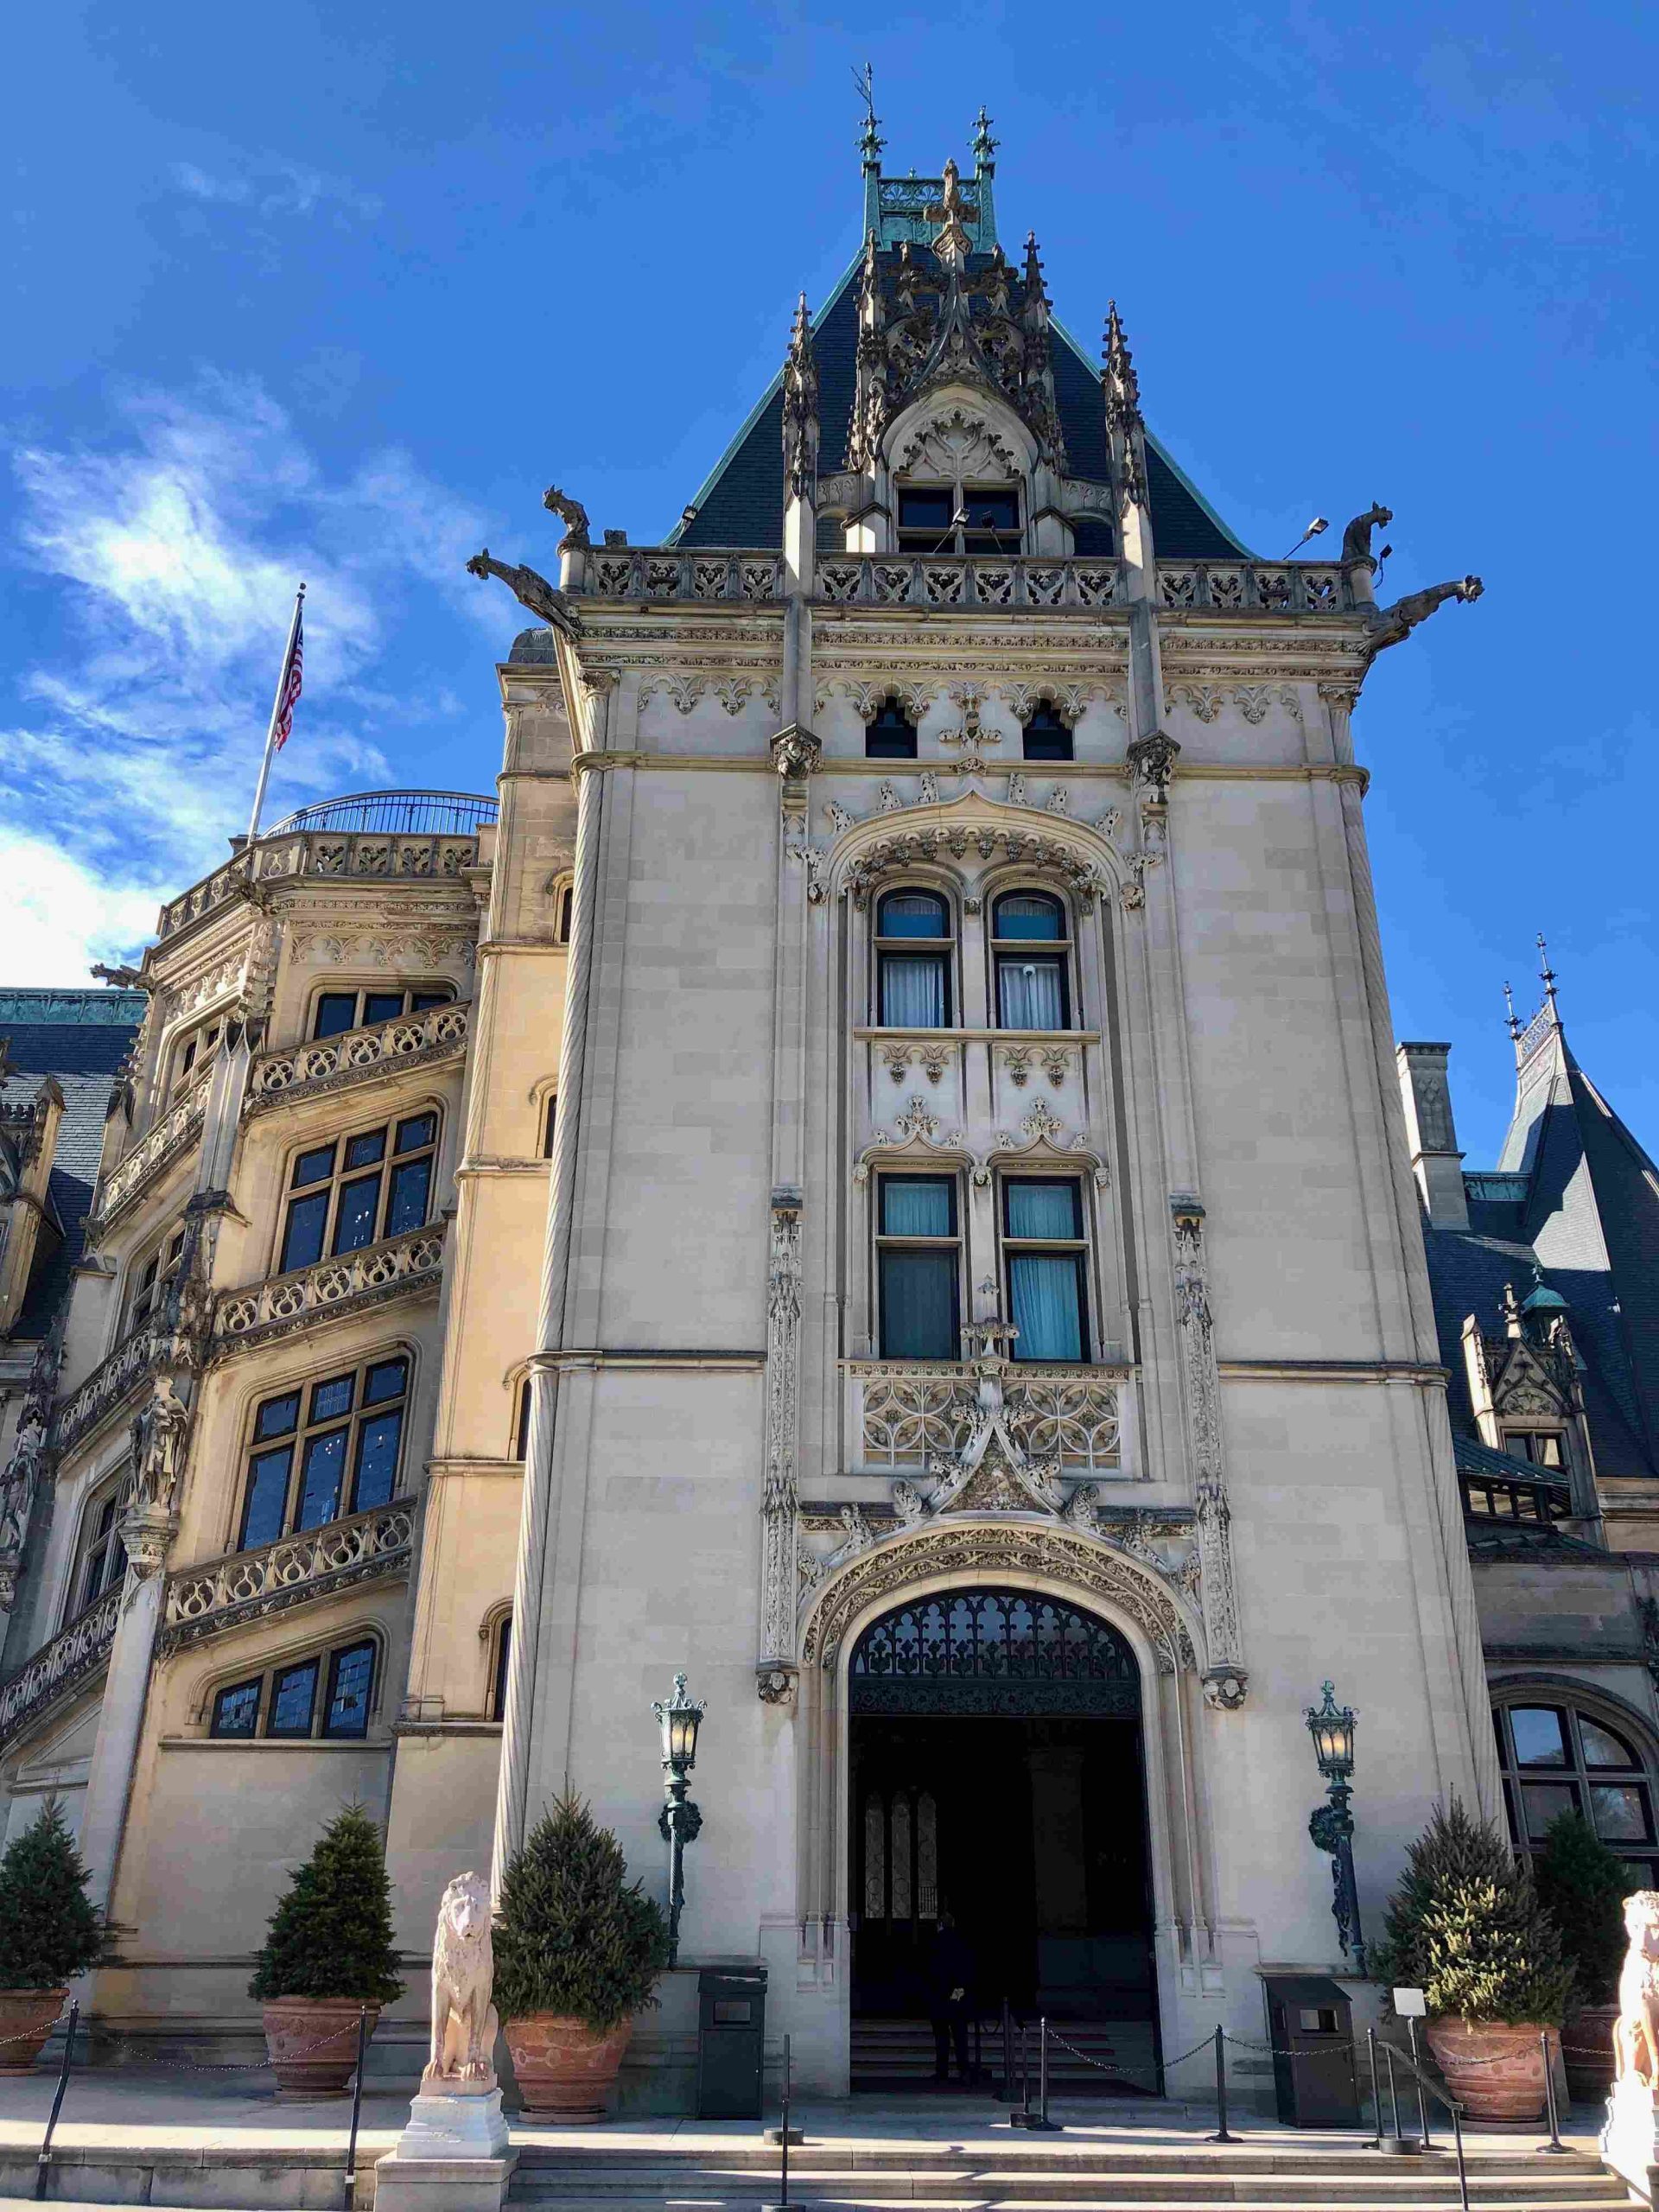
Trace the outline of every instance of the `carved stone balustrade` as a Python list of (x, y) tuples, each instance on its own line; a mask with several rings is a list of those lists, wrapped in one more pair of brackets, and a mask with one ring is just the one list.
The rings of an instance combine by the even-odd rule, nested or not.
[[(957, 1455), (968, 1442), (976, 1411), (976, 1382), (973, 1369), (966, 1364), (886, 1361), (843, 1363), (856, 1396), (857, 1465), (863, 1470), (899, 1471), (924, 1466), (931, 1454)], [(1017, 1363), (1003, 1371), (1007, 1425), (1031, 1460), (1058, 1458), (1065, 1474), (1081, 1477), (1116, 1476), (1122, 1469), (1121, 1397), (1130, 1379), (1128, 1369)]]
[(51, 1707), (93, 1674), (106, 1658), (115, 1637), (124, 1587), (118, 1581), (38, 1652), (0, 1688), (0, 1747), (10, 1742)]
[(340, 832), (313, 830), (276, 834), (264, 837), (161, 909), (156, 933), (162, 941), (238, 897), (257, 895), (257, 887), (294, 879), (455, 880), (477, 861), (479, 840), (476, 835)]
[(1156, 604), (1161, 611), (1257, 612), (1269, 613), (1343, 613), (1354, 612), (1354, 603), (1338, 568), (1300, 563), (1268, 564), (1243, 562), (1201, 563), (1160, 561), (1156, 563)]
[(168, 1578), (160, 1647), (164, 1654), (243, 1624), (334, 1593), (370, 1580), (404, 1573), (410, 1558), (416, 1514), (414, 1501), (401, 1499), (253, 1550), (224, 1556)]
[(441, 1272), (444, 1244), (444, 1224), (440, 1222), (276, 1277), (250, 1287), (221, 1294), (215, 1303), (213, 1333), (214, 1353), (221, 1354), (241, 1344), (268, 1341), (330, 1316), (356, 1312), (400, 1296), (435, 1288)]
[(161, 1365), (180, 1355), (181, 1343), (166, 1327), (141, 1326), (125, 1338), (57, 1409), (51, 1429), (51, 1447), (60, 1454), (70, 1450), (113, 1417)]
[(1102, 607), (1125, 601), (1123, 563), (1115, 559), (984, 556), (954, 558), (877, 554), (823, 557), (817, 566), (817, 595), (830, 604), (913, 605), (941, 609)]
[(451, 1002), (382, 1023), (341, 1033), (329, 1038), (260, 1054), (252, 1063), (243, 1114), (251, 1116), (287, 1101), (342, 1089), (404, 1067), (431, 1064), (461, 1056), (466, 1048), (471, 1010), (468, 1002)]
[(607, 599), (641, 601), (734, 601), (761, 603), (780, 599), (783, 588), (781, 554), (769, 550), (695, 552), (671, 548), (597, 550), (588, 554), (582, 589), (589, 595)]
[(205, 1076), (164, 1112), (108, 1173), (99, 1189), (86, 1229), (89, 1236), (109, 1227), (145, 1194), (173, 1163), (194, 1149), (201, 1135), (208, 1078)]

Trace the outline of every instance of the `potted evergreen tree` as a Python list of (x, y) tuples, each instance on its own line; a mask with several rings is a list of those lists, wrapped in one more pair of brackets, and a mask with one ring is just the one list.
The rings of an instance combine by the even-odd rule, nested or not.
[(264, 2035), (279, 2098), (299, 2099), (343, 2094), (355, 2066), (359, 2012), (367, 2007), (371, 2033), (382, 2005), (396, 1999), (404, 1986), (396, 1975), (390, 1891), (380, 1834), (360, 1805), (346, 1808), (327, 1827), (273, 1911), (248, 1993), (262, 2001)]
[(1476, 2119), (1531, 2120), (1541, 2113), (1546, 2096), (1541, 2035), (1558, 2032), (1573, 1979), (1557, 1926), (1539, 1899), (1530, 1869), (1492, 1825), (1475, 1821), (1455, 1797), (1409, 1848), (1407, 1873), (1387, 1909), (1384, 1941), (1372, 1955), (1371, 1971), (1387, 1984), (1422, 1988), (1427, 1995), (1427, 2039), (1452, 2094)]
[(1578, 1813), (1564, 1814), (1551, 1824), (1535, 1867), (1539, 1895), (1558, 1924), (1573, 1981), (1562, 2035), (1568, 2090), (1574, 2100), (1594, 2100), (1606, 2095), (1615, 2071), (1611, 2034), (1618, 2014), (1616, 1992), (1627, 1945), (1622, 1900), (1638, 1882), (1624, 1862)]
[(55, 1797), (48, 1797), (35, 1820), (14, 1839), (0, 1859), (0, 2075), (29, 2073), (67, 2000), (68, 1980), (98, 1963), (103, 1954), (104, 1935), (99, 1916), (86, 1896), (87, 1875)]
[(671, 1953), (666, 1920), (659, 1906), (626, 1879), (626, 1863), (614, 1834), (598, 1826), (588, 1806), (571, 1794), (555, 1800), (508, 1865), (502, 1884), (499, 1923), (494, 1935), (495, 1997), (528, 2119), (575, 2124), (601, 2118), (638, 2012), (658, 2003), (653, 1986)]

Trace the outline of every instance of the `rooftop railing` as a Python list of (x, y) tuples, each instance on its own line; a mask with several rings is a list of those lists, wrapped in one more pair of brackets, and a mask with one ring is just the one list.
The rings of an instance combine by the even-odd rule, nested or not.
[(404, 836), (474, 836), (480, 826), (496, 822), (499, 802), (494, 798), (459, 792), (380, 791), (341, 797), (296, 810), (264, 834), (272, 837), (292, 832), (327, 831)]

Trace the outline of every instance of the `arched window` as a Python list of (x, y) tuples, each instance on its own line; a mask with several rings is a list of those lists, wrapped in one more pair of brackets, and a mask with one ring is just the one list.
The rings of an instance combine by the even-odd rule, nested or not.
[(1072, 733), (1050, 702), (1042, 700), (1036, 707), (1024, 726), (1024, 759), (1032, 761), (1071, 761), (1074, 756)]
[(428, 1218), (438, 1124), (437, 1114), (428, 1110), (306, 1149), (293, 1160), (277, 1270), (280, 1274), (310, 1266), (327, 1253), (336, 1256), (419, 1228)]
[(1590, 1822), (1603, 1841), (1626, 1860), (1635, 1886), (1659, 1887), (1659, 1834), (1654, 1825), (1654, 1779), (1650, 1758), (1629, 1725), (1543, 1692), (1532, 1692), (1493, 1708), (1510, 1836), (1517, 1850), (1534, 1855), (1541, 1851), (1551, 1823), (1564, 1815), (1577, 1814)]
[(262, 1734), (268, 1738), (363, 1738), (367, 1733), (378, 1654), (374, 1638), (365, 1637), (220, 1688), (214, 1696), (208, 1733), (217, 1739), (249, 1739)]
[(490, 1719), (498, 1721), (505, 1721), (506, 1709), (508, 1679), (511, 1654), (512, 1616), (510, 1611), (502, 1617), (495, 1634), (495, 1647), (491, 1677)]
[(249, 1550), (390, 1502), (397, 1486), (409, 1379), (409, 1360), (399, 1353), (289, 1389), (260, 1402), (255, 1410), (246, 1465), (244, 1505), (237, 1549)]
[(956, 1177), (893, 1173), (878, 1177), (876, 1233), (880, 1350), (883, 1357), (955, 1361), (960, 1350), (959, 1291), (960, 1255)]
[(76, 1619), (125, 1574), (126, 1554), (118, 1528), (122, 1512), (122, 1489), (118, 1481), (90, 1502), (83, 1516), (79, 1557), (70, 1588), (65, 1621)]
[(883, 1026), (912, 1029), (946, 1027), (951, 1021), (950, 960), (952, 941), (950, 908), (943, 895), (931, 891), (912, 889), (887, 893), (877, 905), (878, 1022)]
[(1070, 947), (1065, 906), (1058, 897), (1039, 890), (1006, 893), (994, 903), (992, 949), (995, 969), (998, 1022), (1001, 1027), (1012, 1029), (1061, 1030), (1069, 1027), (1068, 957)]
[(514, 1429), (513, 1459), (522, 1462), (527, 1459), (531, 1418), (532, 1385), (531, 1377), (525, 1376), (519, 1384), (517, 1400)]
[(916, 759), (918, 753), (918, 732), (896, 696), (888, 695), (867, 728), (867, 757), (874, 759)]
[(394, 985), (385, 988), (323, 991), (315, 998), (310, 1033), (312, 1039), (321, 1039), (423, 1012), (453, 1001), (453, 988), (447, 985), (408, 988)]

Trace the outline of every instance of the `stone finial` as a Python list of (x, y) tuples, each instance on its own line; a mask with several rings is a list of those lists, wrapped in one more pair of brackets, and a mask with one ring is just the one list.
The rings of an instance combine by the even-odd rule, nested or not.
[(788, 498), (798, 499), (811, 497), (816, 483), (819, 436), (819, 383), (812, 342), (811, 318), (804, 293), (800, 293), (784, 370), (782, 437)]

